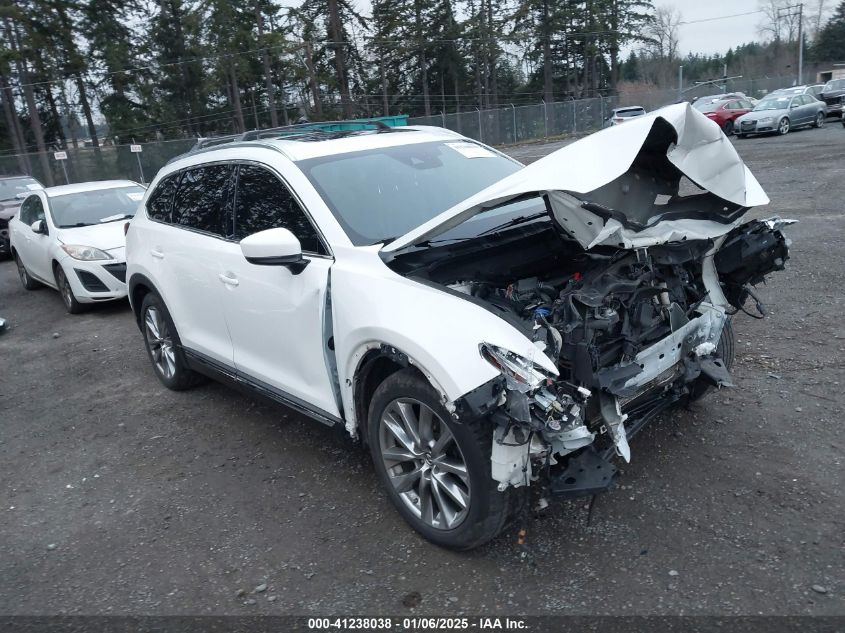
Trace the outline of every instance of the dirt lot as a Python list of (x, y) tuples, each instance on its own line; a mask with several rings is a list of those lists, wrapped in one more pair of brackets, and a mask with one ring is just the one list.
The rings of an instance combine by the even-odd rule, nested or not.
[[(655, 422), (633, 441), (633, 457), (616, 490), (598, 499), (591, 525), (583, 502), (560, 502), (527, 523), (529, 548), (517, 546), (514, 530), (479, 550), (460, 555), (431, 546), (407, 528), (381, 492), (365, 452), (342, 434), (213, 383), (185, 394), (166, 391), (154, 377), (127, 304), (101, 306), (81, 316), (66, 315), (57, 292), (21, 290), (12, 262), (0, 262), (0, 312), (13, 326), (0, 340), (0, 614), (347, 614), (351, 613), (786, 614), (845, 614), (845, 441), (842, 430), (845, 401), (845, 249), (845, 128), (832, 122), (826, 129), (794, 132), (786, 137), (737, 140), (736, 145), (773, 200), (769, 208), (755, 210), (758, 216), (779, 213), (802, 221), (788, 231), (794, 242), (790, 266), (760, 292), (771, 312), (764, 322), (738, 317), (737, 387)], [(536, 144), (509, 150), (528, 162), (548, 152), (554, 144)]]

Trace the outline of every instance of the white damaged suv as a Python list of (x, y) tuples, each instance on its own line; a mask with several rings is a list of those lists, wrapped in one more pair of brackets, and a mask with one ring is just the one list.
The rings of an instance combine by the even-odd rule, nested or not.
[(128, 294), (157, 377), (171, 390), (192, 387), (205, 375), (229, 381), (293, 408), (327, 425), (340, 425), (367, 444), (389, 498), (406, 520), (427, 539), (450, 548), (473, 548), (495, 537), (522, 506), (528, 485), (542, 486), (549, 496), (572, 497), (598, 494), (611, 486), (616, 474), (613, 458), (630, 459), (629, 438), (660, 411), (703, 395), (710, 388), (729, 385), (734, 343), (729, 314), (762, 308), (750, 287), (784, 266), (789, 250), (778, 219), (740, 223), (749, 208), (769, 201), (718, 126), (687, 105), (677, 104), (580, 140), (526, 167), (488, 147), (443, 129), (373, 125), (366, 130), (314, 124), (253, 133), (194, 151), (171, 162), (156, 176), (127, 232)]

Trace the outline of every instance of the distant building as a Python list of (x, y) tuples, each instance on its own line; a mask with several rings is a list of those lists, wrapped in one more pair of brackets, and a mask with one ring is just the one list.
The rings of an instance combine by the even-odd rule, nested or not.
[(817, 74), (817, 83), (825, 83), (828, 81), (835, 79), (845, 79), (845, 65), (831, 70), (823, 71), (819, 71)]

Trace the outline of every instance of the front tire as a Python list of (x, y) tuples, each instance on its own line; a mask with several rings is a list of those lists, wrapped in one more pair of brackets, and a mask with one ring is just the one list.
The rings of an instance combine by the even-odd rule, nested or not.
[[(716, 348), (716, 352), (721, 356), (727, 370), (730, 371), (735, 361), (735, 354), (736, 342), (735, 335), (732, 324), (732, 319), (728, 317), (722, 330), (719, 341)], [(700, 399), (712, 389), (711, 385), (701, 378), (697, 378), (690, 386), (690, 399), (694, 401)]]
[(179, 337), (170, 315), (162, 299), (153, 291), (144, 296), (141, 306), (141, 324), (146, 349), (156, 375), (166, 388), (177, 391), (186, 390), (203, 382), (203, 377), (189, 368), (181, 344)]
[(824, 125), (826, 121), (826, 117), (824, 113), (823, 112), (819, 112), (814, 123), (814, 127), (818, 128), (822, 128)]
[(369, 406), (368, 425), (369, 445), (376, 471), (392, 503), (406, 521), (425, 538), (443, 547), (465, 550), (479, 546), (497, 536), (505, 526), (523, 490), (510, 488), (501, 493), (491, 475), (492, 426), (487, 419), (461, 422), (454, 421), (429, 383), (414, 369), (404, 369), (391, 375), (375, 390)]
[(790, 121), (788, 117), (783, 117), (780, 121), (778, 125), (777, 132), (780, 135), (786, 135), (790, 130)]
[(54, 273), (57, 286), (65, 306), (68, 313), (73, 314), (80, 314), (84, 309), (84, 305), (78, 302), (74, 294), (66, 274), (61, 265), (56, 265)]
[(37, 289), (43, 285), (30, 276), (19, 256), (16, 252), (14, 257), (18, 272), (19, 278), (24, 289), (29, 290), (33, 290)]

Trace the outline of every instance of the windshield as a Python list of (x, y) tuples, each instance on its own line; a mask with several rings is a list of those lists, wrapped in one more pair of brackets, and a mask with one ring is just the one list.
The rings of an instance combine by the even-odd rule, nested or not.
[(121, 220), (133, 217), (144, 194), (144, 188), (138, 185), (110, 188), (63, 195), (50, 198), (50, 208), (54, 224), (59, 228), (66, 228), (92, 225)]
[(320, 194), (353, 243), (358, 246), (389, 241), (417, 227), (463, 200), (521, 169), (521, 165), (474, 142), (456, 139), (452, 141), (442, 141), (411, 144), (316, 158), (297, 162), (300, 168)]
[(29, 193), (30, 191), (39, 190), (43, 188), (39, 182), (33, 178), (29, 177), (0, 179), (0, 201), (14, 199), (20, 193)]
[(754, 107), (754, 111), (775, 110), (779, 110), (788, 109), (792, 96), (782, 96), (784, 97), (768, 98), (762, 100)]
[(838, 79), (836, 80), (832, 80), (827, 82), (823, 88), (823, 92), (826, 92), (836, 90), (845, 90), (845, 79)]

